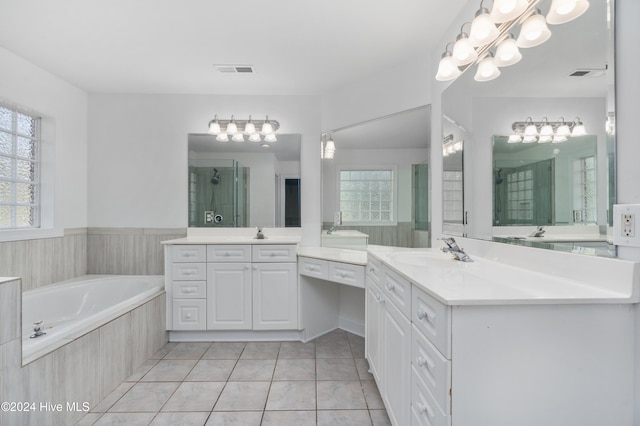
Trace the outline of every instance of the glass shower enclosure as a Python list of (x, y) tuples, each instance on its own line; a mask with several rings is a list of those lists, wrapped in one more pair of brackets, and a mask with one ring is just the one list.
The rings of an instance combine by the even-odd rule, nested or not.
[(247, 227), (249, 215), (249, 168), (243, 166), (237, 160), (209, 160), (207, 166), (189, 166), (188, 196), (189, 200), (189, 227)]

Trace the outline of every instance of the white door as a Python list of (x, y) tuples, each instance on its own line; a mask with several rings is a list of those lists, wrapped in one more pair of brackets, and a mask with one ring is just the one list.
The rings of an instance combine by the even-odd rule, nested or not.
[(240, 330), (251, 329), (252, 324), (251, 275), (250, 263), (207, 263), (207, 329), (220, 330)]
[(298, 330), (298, 294), (297, 263), (253, 263), (253, 330)]

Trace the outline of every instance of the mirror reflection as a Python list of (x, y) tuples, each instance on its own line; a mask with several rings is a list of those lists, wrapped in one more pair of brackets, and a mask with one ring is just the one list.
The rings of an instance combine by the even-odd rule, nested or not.
[[(430, 118), (431, 106), (424, 106), (327, 132), (323, 136), (323, 205), (322, 210), (323, 224), (322, 245), (347, 244), (351, 238), (366, 236), (369, 244), (401, 246), (406, 247), (428, 247), (430, 238), (429, 161)], [(326, 146), (330, 139), (335, 149), (332, 157), (326, 154)]]
[(300, 154), (301, 136), (297, 134), (278, 134), (277, 141), (268, 144), (249, 142), (217, 142), (214, 136), (207, 134), (188, 134), (188, 193), (189, 227), (300, 227)]
[[(615, 247), (609, 244), (612, 205), (615, 198), (615, 119), (613, 41), (613, 1), (607, 2), (591, 2), (588, 10), (576, 20), (560, 25), (550, 25), (551, 38), (539, 46), (521, 49), (522, 60), (514, 65), (501, 68), (501, 75), (492, 81), (475, 82), (473, 72), (465, 72), (445, 90), (442, 97), (443, 123), (443, 139), (452, 134), (452, 121), (465, 130), (462, 171), (463, 215), (457, 215), (452, 223), (447, 223), (447, 205), (452, 206), (451, 199), (444, 199), (444, 233), (538, 247), (615, 257)], [(542, 131), (539, 125), (535, 141), (509, 141), (515, 122), (523, 122), (530, 117), (532, 121), (569, 122), (579, 119), (585, 125), (587, 135), (562, 141), (538, 137)], [(551, 0), (542, 0), (538, 5), (544, 15), (549, 9)], [(444, 157), (445, 173), (456, 166), (448, 166), (452, 160)], [(452, 185), (444, 178), (444, 193), (447, 197), (447, 185)], [(535, 234), (541, 225), (543, 230)]]

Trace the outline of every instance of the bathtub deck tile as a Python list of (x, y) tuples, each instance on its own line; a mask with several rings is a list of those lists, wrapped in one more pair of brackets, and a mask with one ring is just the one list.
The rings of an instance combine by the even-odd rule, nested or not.
[(196, 364), (197, 360), (180, 360), (162, 359), (140, 380), (144, 382), (160, 382), (183, 381)]

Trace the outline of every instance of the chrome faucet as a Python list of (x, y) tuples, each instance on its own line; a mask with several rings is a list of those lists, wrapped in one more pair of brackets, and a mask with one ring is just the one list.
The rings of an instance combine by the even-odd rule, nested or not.
[(442, 247), (441, 250), (446, 253), (450, 253), (453, 259), (465, 262), (473, 262), (473, 260), (465, 253), (463, 249), (460, 248), (453, 237), (449, 237), (441, 239), (446, 245), (446, 247)]
[(263, 233), (262, 228), (258, 226), (257, 229), (257, 233), (255, 237), (257, 239), (265, 239), (265, 235)]
[(538, 226), (536, 230), (529, 234), (528, 237), (542, 237), (545, 232), (543, 226)]
[(43, 321), (41, 320), (33, 323), (33, 328), (34, 334), (31, 335), (30, 338), (35, 338), (43, 335), (46, 334), (43, 330), (44, 330)]
[(336, 230), (338, 226), (336, 225), (332, 225), (327, 231), (327, 235), (334, 233), (332, 232)]

